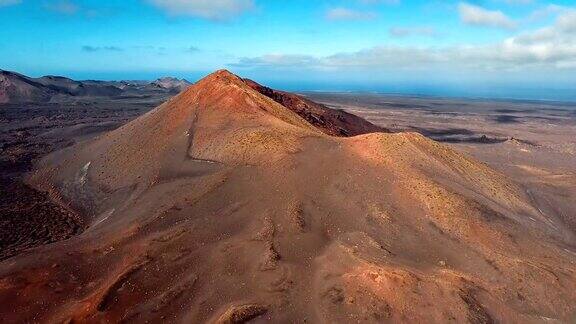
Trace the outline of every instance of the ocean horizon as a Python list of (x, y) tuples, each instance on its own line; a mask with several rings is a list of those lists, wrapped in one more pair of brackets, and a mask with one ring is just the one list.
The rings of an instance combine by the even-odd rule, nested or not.
[(574, 104), (576, 108), (576, 89), (547, 89), (523, 88), (519, 89), (509, 88), (485, 88), (481, 89), (467, 88), (458, 88), (438, 86), (391, 86), (363, 87), (355, 85), (355, 86), (306, 87), (290, 86), (278, 86), (283, 90), (304, 93), (320, 92), (324, 93), (357, 94), (367, 94), (393, 96), (414, 97), (427, 97), (452, 99), (522, 101), (554, 103), (553, 102)]

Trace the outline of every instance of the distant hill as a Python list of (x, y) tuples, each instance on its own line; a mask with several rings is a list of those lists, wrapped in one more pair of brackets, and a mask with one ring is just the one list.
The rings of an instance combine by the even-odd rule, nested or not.
[(184, 79), (179, 79), (171, 77), (164, 77), (152, 82), (151, 85), (174, 92), (178, 93), (184, 90), (189, 87), (192, 83)]
[(51, 100), (51, 98), (59, 94), (58, 91), (35, 80), (17, 73), (0, 70), (0, 103), (38, 102), (46, 102)]
[(156, 80), (152, 82), (142, 81), (102, 81), (90, 80), (78, 81), (60, 76), (45, 76), (38, 78), (33, 78), (14, 72), (0, 70), (0, 103), (54, 102), (68, 99), (76, 97), (115, 97), (123, 95), (143, 95), (152, 92), (158, 92), (170, 94), (175, 94), (181, 92), (192, 84), (184, 79), (179, 79), (167, 77)]
[(63, 93), (74, 96), (119, 96), (124, 91), (118, 87), (118, 82), (92, 81), (77, 81), (67, 78), (59, 76), (46, 76), (36, 79), (39, 83)]

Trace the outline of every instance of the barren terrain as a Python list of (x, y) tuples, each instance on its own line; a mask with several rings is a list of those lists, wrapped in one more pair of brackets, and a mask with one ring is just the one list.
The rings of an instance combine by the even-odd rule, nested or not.
[[(305, 94), (311, 99), (364, 117), (383, 129), (365, 122), (361, 132), (355, 117), (322, 108), (313, 112), (279, 98), (226, 71), (216, 72), (149, 112), (154, 103), (111, 101), (88, 104), (84, 112), (75, 106), (60, 105), (31, 109), (27, 119), (19, 106), (2, 106), (3, 160), (13, 171), (4, 175), (58, 210), (43, 216), (31, 211), (32, 225), (65, 230), (45, 230), (41, 240), (9, 242), (10, 252), (0, 264), (0, 317), (9, 322), (143, 322), (150, 321), (240, 323), (249, 321), (298, 322), (430, 322), (511, 323), (572, 322), (576, 317), (576, 244), (574, 220), (574, 109), (554, 104), (521, 110), (526, 103), (494, 102), (322, 94)], [(22, 172), (29, 170), (31, 160), (53, 151), (37, 162), (22, 184)], [(8, 213), (28, 203), (15, 195)], [(8, 222), (24, 239), (29, 232)]]

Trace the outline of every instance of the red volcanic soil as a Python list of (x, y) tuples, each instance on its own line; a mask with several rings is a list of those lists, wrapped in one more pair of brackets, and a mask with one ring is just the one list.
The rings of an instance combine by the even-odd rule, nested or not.
[[(7, 322), (147, 322), (195, 322), (236, 323), (251, 321), (296, 322), (403, 322), (538, 323), (550, 320), (570, 323), (576, 314), (576, 256), (571, 252), (575, 236), (544, 216), (521, 187), (484, 164), (416, 133), (372, 133), (349, 137), (370, 124), (350, 125), (356, 118), (332, 119), (339, 114), (298, 97), (266, 91), (226, 71), (217, 71), (144, 116), (102, 136), (47, 156), (29, 181), (64, 202), (83, 211), (88, 229), (69, 240), (47, 245), (0, 263), (0, 318)], [(324, 116), (323, 122), (311, 123), (306, 116)], [(303, 106), (323, 111), (298, 112)]]

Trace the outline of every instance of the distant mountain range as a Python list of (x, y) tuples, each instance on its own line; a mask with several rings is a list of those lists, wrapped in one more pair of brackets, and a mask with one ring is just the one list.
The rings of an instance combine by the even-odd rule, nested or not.
[(136, 95), (140, 95), (155, 92), (163, 92), (171, 94), (179, 93), (192, 84), (186, 80), (168, 77), (162, 78), (151, 82), (143, 81), (100, 81), (90, 80), (78, 81), (59, 76), (46, 76), (38, 78), (33, 78), (14, 72), (0, 70), (0, 103), (52, 102), (55, 102), (72, 99), (75, 97), (112, 97)]

